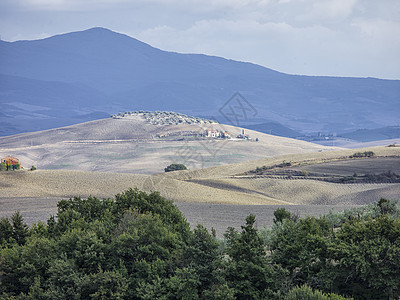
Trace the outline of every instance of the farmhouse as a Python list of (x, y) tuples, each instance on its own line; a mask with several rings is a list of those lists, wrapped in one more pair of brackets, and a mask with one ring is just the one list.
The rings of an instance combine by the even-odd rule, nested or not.
[(221, 131), (221, 136), (224, 138), (231, 138), (231, 136), (229, 132), (227, 131), (223, 131), (222, 133)]
[(245, 134), (238, 134), (236, 138), (238, 139), (251, 140), (251, 137), (249, 135)]
[(247, 134), (246, 135), (244, 129), (242, 129), (242, 133), (238, 135), (237, 136), (236, 138), (238, 139), (251, 140), (250, 136)]
[(219, 138), (230, 138), (231, 136), (229, 132), (228, 131), (224, 131), (212, 129), (208, 130), (207, 129), (205, 135), (206, 137)]
[(12, 165), (14, 165), (19, 164), (19, 160), (18, 159), (11, 156), (7, 156), (9, 157), (3, 158), (1, 159), (1, 163)]
[(11, 156), (6, 157), (1, 159), (1, 164), (5, 166), (6, 170), (8, 170), (12, 168), (13, 170), (18, 169), (19, 169), (20, 165), (20, 163), (18, 159)]
[(212, 138), (220, 137), (221, 135), (220, 131), (213, 129), (209, 130), (206, 130), (206, 136), (209, 137), (214, 137)]

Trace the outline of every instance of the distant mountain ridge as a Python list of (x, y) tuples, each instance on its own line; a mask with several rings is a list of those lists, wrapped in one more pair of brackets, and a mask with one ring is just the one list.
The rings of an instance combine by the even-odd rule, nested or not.
[(10, 42), (0, 41), (0, 103), (2, 107), (0, 117), (0, 136), (35, 130), (40, 130), (73, 124), (125, 110), (169, 110), (195, 115), (205, 115), (227, 122), (219, 111), (235, 92), (239, 92), (253, 106), (257, 113), (235, 125), (250, 125), (275, 122), (298, 131), (347, 132), (361, 128), (369, 129), (400, 124), (400, 80), (384, 80), (372, 78), (349, 78), (288, 75), (258, 65), (199, 54), (182, 54), (160, 50), (128, 36), (102, 28), (93, 28), (83, 31), (63, 34), (40, 40)]

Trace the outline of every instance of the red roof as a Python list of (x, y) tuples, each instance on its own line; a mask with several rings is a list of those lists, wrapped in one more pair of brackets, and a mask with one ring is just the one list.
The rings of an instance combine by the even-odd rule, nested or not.
[(19, 162), (20, 161), (16, 158), (9, 156), (5, 158), (4, 158), (1, 159), (2, 164), (3, 163), (13, 164), (11, 165), (15, 164), (18, 164)]

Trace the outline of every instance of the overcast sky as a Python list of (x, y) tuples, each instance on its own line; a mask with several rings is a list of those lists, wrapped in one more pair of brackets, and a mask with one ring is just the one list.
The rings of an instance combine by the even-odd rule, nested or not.
[(374, 77), (400, 80), (400, 0), (178, 0), (0, 0), (0, 35), (2, 40), (10, 41), (43, 38), (56, 34), (87, 29), (99, 26), (129, 35), (160, 49), (185, 53), (201, 53), (256, 63), (285, 73), (311, 75)]

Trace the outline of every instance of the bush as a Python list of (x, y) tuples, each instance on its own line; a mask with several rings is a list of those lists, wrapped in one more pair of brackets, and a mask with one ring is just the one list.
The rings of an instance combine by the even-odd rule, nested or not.
[(376, 154), (372, 151), (367, 151), (363, 152), (357, 152), (350, 156), (348, 157), (352, 158), (355, 158), (370, 157), (374, 156)]
[(179, 170), (185, 170), (188, 168), (183, 164), (172, 164), (168, 166), (165, 169), (164, 168), (165, 172), (169, 172)]

